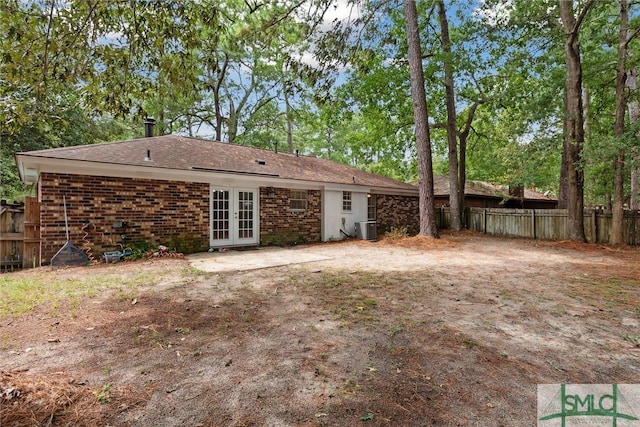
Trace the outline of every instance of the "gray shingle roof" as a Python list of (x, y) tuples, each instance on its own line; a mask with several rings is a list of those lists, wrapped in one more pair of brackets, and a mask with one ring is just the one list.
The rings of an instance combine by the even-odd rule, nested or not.
[[(23, 156), (93, 162), (123, 166), (136, 166), (166, 169), (198, 171), (203, 173), (220, 172), (246, 174), (286, 179), (342, 184), (355, 184), (374, 187), (415, 191), (415, 186), (324, 159), (273, 151), (206, 140), (172, 135), (161, 136), (124, 141), (52, 149), (28, 152), (19, 154)], [(144, 160), (148, 151), (151, 161)]]

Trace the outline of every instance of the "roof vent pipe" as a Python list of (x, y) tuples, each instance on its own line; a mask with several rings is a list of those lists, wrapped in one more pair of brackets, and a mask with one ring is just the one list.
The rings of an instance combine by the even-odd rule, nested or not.
[(277, 140), (274, 144), (275, 149), (275, 153), (278, 153), (278, 145)]
[(150, 150), (147, 150), (146, 153), (146, 158), (145, 156), (144, 161), (151, 161), (150, 152)]
[(149, 138), (154, 136), (154, 133), (155, 119), (147, 117), (144, 122), (145, 128), (145, 137)]
[(296, 148), (295, 153), (296, 157), (299, 157), (299, 150), (297, 149)]

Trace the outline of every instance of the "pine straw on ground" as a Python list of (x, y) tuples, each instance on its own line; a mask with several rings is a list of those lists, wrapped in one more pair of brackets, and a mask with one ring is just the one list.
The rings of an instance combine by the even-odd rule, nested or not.
[(458, 246), (458, 242), (453, 241), (447, 238), (443, 238), (435, 239), (431, 237), (416, 235), (416, 236), (396, 238), (398, 237), (383, 236), (381, 240), (382, 243), (394, 246), (412, 249), (428, 250), (446, 248), (450, 248)]
[(114, 412), (119, 412), (140, 404), (149, 398), (143, 393), (133, 393), (132, 390), (119, 388), (115, 389), (108, 387), (95, 390), (83, 383), (78, 383), (72, 378), (63, 374), (29, 375), (24, 372), (0, 372), (0, 426), (30, 427), (35, 426), (87, 426), (106, 425), (108, 420)]

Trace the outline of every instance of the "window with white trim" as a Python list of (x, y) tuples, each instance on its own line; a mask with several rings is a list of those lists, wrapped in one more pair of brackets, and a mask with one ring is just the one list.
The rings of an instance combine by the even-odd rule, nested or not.
[(290, 211), (305, 211), (307, 208), (307, 190), (295, 190), (291, 189), (290, 192)]
[(342, 206), (342, 211), (345, 212), (351, 212), (352, 210), (352, 192), (348, 191), (343, 191)]

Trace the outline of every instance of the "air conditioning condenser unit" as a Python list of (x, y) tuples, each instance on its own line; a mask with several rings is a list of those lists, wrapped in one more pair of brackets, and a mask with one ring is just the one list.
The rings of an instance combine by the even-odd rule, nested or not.
[(358, 239), (367, 240), (374, 241), (372, 240), (377, 240), (377, 234), (376, 221), (362, 221), (355, 223), (356, 235)]

